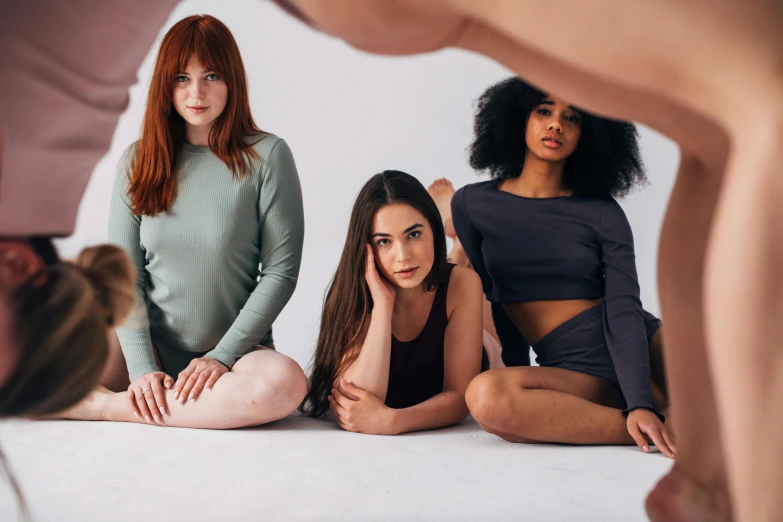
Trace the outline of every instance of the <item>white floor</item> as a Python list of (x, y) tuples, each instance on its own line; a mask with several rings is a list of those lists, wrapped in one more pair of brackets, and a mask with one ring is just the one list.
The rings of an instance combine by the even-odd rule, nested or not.
[[(123, 522), (180, 521), (444, 521), (646, 521), (642, 505), (646, 493), (672, 464), (662, 454), (645, 454), (633, 447), (580, 447), (510, 444), (480, 430), (472, 420), (444, 430), (389, 437), (369, 436), (342, 432), (331, 423), (294, 416), (266, 427), (228, 432), (166, 428), (130, 424), (57, 421), (0, 423), (0, 442), (27, 496), (35, 521)], [(14, 521), (16, 509), (8, 485), (0, 482), (0, 521)]]

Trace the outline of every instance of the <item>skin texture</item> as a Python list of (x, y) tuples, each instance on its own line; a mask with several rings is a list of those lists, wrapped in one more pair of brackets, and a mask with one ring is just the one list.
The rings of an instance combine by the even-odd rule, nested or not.
[(228, 96), (228, 88), (225, 82), (213, 71), (205, 70), (195, 56), (191, 56), (185, 69), (175, 78), (172, 93), (173, 105), (178, 114), (185, 120), (186, 134), (188, 143), (195, 145), (208, 145), (209, 133), (215, 121), (224, 110)]
[[(432, 269), (434, 258), (434, 239), (431, 227), (423, 214), (406, 203), (395, 203), (381, 208), (375, 215), (365, 275), (374, 302), (368, 326), (347, 354), (349, 363), (343, 374), (336, 379), (329, 401), (339, 426), (349, 431), (390, 435), (446, 426), (461, 421), (469, 413), (465, 401), (465, 389), (479, 371), (481, 355), (481, 285), (478, 276), (471, 270), (461, 267), (454, 267), (449, 283), (446, 306), (449, 319), (444, 338), (444, 376), (443, 392), (421, 403), (408, 408), (394, 409), (384, 406), (388, 384), (392, 334), (401, 341), (414, 340), (425, 326), (436, 292), (424, 292), (422, 283)], [(412, 268), (416, 269), (406, 278), (401, 272)]]
[(300, 15), (315, 27), (366, 51), (388, 54), (413, 54), (452, 46), (478, 52), (494, 58), (538, 86), (600, 115), (643, 122), (679, 143), (682, 161), (663, 227), (659, 257), (659, 279), (669, 390), (678, 427), (678, 463), (647, 500), (648, 513), (653, 520), (716, 520), (765, 521), (783, 518), (783, 467), (783, 448), (768, 441), (783, 439), (783, 361), (779, 346), (783, 335), (780, 267), (783, 263), (781, 235), (783, 183), (775, 151), (783, 136), (783, 37), (778, 29), (783, 19), (783, 4), (765, 0), (719, 2), (700, 0), (684, 3), (659, 0), (648, 2), (518, 2), (514, 0), (379, 0), (371, 3), (354, 0), (292, 0)]

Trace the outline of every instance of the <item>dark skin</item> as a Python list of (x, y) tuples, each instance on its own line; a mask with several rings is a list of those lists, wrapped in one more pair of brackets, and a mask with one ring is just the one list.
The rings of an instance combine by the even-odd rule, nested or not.
[[(636, 444), (646, 452), (654, 445), (669, 458), (676, 458), (676, 449), (673, 435), (651, 410), (637, 409), (624, 418), (620, 410), (623, 404), (621, 392), (607, 381), (584, 373), (549, 367), (515, 367), (492, 370), (477, 377), (468, 389), (467, 399), (473, 416), (485, 430), (513, 442), (552, 442), (582, 444)], [(572, 193), (563, 185), (563, 174), (566, 161), (578, 146), (581, 130), (581, 116), (576, 109), (558, 97), (548, 96), (534, 109), (529, 117), (526, 134), (527, 149), (523, 171), (519, 177), (502, 181), (499, 190), (527, 198), (547, 198), (567, 196)], [(504, 310), (526, 340), (534, 345), (556, 327), (584, 311), (601, 303), (603, 298), (593, 299), (539, 301), (519, 303), (504, 303)], [(667, 407), (666, 397), (657, 388), (666, 389), (663, 377), (661, 335), (660, 329), (650, 343), (654, 380), (660, 380), (658, 387), (652, 383), (656, 409)]]

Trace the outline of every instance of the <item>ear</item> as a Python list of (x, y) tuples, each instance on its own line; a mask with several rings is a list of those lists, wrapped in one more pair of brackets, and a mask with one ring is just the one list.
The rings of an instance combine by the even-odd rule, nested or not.
[(17, 287), (26, 282), (35, 275), (43, 271), (45, 264), (32, 247), (25, 242), (20, 240), (13, 241), (4, 241), (0, 242), (0, 284), (10, 287)]

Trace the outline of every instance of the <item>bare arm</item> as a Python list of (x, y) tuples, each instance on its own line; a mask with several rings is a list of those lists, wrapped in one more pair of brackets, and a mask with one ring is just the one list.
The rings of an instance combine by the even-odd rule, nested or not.
[(482, 339), (482, 289), (480, 280), (477, 274), (469, 269), (457, 266), (454, 270), (450, 282), (447, 300), (447, 310), (452, 308), (445, 334), (444, 367), (445, 372), (443, 392), (417, 405), (407, 408), (396, 410), (393, 423), (395, 434), (443, 427), (459, 422), (467, 416), (468, 410), (465, 400), (465, 392), (469, 383), (480, 372)]

